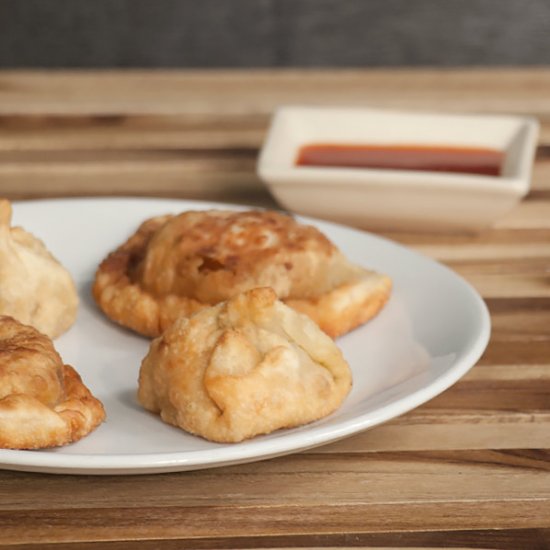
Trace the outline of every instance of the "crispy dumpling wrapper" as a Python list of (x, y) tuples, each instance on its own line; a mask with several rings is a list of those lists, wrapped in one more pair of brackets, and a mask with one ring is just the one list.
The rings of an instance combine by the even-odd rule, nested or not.
[(22, 324), (9, 316), (0, 316), (0, 448), (21, 449), (34, 449), (59, 446), (74, 442), (85, 436), (99, 425), (106, 416), (101, 402), (93, 396), (83, 383), (77, 372), (70, 366), (63, 363), (50, 338), (30, 326)]
[(352, 385), (351, 371), (342, 354), (331, 338), (306, 316), (298, 313), (277, 299), (275, 292), (269, 288), (259, 288), (238, 295), (225, 302), (203, 310), (189, 318), (181, 317), (160, 337), (152, 342), (149, 352), (142, 362), (139, 378), (138, 400), (145, 408), (160, 415), (164, 421), (207, 439), (218, 442), (237, 442), (259, 435), (312, 422), (333, 412), (341, 405)]
[(40, 240), (19, 227), (11, 227), (11, 206), (8, 200), (0, 200), (0, 315), (10, 315), (22, 323), (28, 324), (50, 337), (55, 338), (68, 330), (75, 320), (79, 301), (75, 285), (69, 272), (53, 257)]
[(228, 299), (237, 294), (258, 287), (272, 287), (279, 298), (297, 310), (307, 314), (328, 334), (334, 337), (344, 334), (376, 315), (388, 299), (392, 287), (389, 277), (367, 270), (348, 261), (332, 242), (314, 227), (301, 224), (285, 214), (269, 211), (211, 211), (187, 211), (176, 216), (164, 216), (146, 220), (130, 239), (107, 257), (97, 271), (93, 289), (94, 296), (100, 307), (109, 318), (146, 336), (157, 337), (180, 316), (188, 316), (201, 309)]

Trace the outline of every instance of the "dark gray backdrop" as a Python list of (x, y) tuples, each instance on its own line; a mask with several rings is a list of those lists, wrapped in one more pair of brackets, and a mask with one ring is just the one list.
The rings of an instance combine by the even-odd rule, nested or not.
[(148, 0), (0, 0), (0, 67), (183, 67), (386, 66), (533, 65), (550, 64), (550, 0)]

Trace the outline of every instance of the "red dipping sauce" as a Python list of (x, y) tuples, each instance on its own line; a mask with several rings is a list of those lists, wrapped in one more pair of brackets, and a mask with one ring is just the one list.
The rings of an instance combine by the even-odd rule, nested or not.
[(410, 145), (357, 145), (335, 144), (308, 144), (300, 147), (296, 161), (296, 166), (361, 168), (442, 172), (483, 175), (488, 176), (500, 176), (504, 158), (504, 152), (488, 148), (478, 148)]

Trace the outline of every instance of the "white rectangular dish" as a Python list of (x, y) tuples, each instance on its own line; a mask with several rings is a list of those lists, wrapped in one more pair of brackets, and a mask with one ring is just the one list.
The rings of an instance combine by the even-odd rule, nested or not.
[[(510, 210), (528, 193), (538, 133), (538, 121), (528, 117), (424, 113), (361, 108), (307, 107), (279, 107), (274, 117), (259, 158), (258, 174), (282, 206), (296, 213), (314, 216), (364, 228), (396, 230), (428, 230), (477, 231), (490, 225)], [(501, 176), (494, 176), (396, 169), (296, 166), (298, 150), (304, 145), (313, 143), (388, 146), (397, 145), (434, 146), (495, 149), (504, 152)]]

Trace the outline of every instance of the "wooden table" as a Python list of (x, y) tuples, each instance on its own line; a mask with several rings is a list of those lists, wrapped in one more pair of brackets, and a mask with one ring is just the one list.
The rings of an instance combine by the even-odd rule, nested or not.
[(529, 70), (280, 72), (222, 72), (0, 73), (0, 194), (13, 198), (108, 194), (130, 194), (213, 199), (267, 205), (274, 203), (255, 175), (255, 160), (270, 115), (277, 104), (298, 103), (371, 105), (454, 111), (526, 113), (538, 116), (543, 127), (530, 196), (493, 229), (477, 236), (392, 234), (387, 235), (449, 265), (481, 291), (492, 314), (493, 332), (487, 351), (470, 373), (448, 391), (421, 407), (380, 427), (325, 447), (269, 461), (196, 472), (123, 477), (63, 476), (0, 471), (0, 548), (109, 548), (347, 547), (366, 546), (391, 547), (550, 548), (550, 70)]

